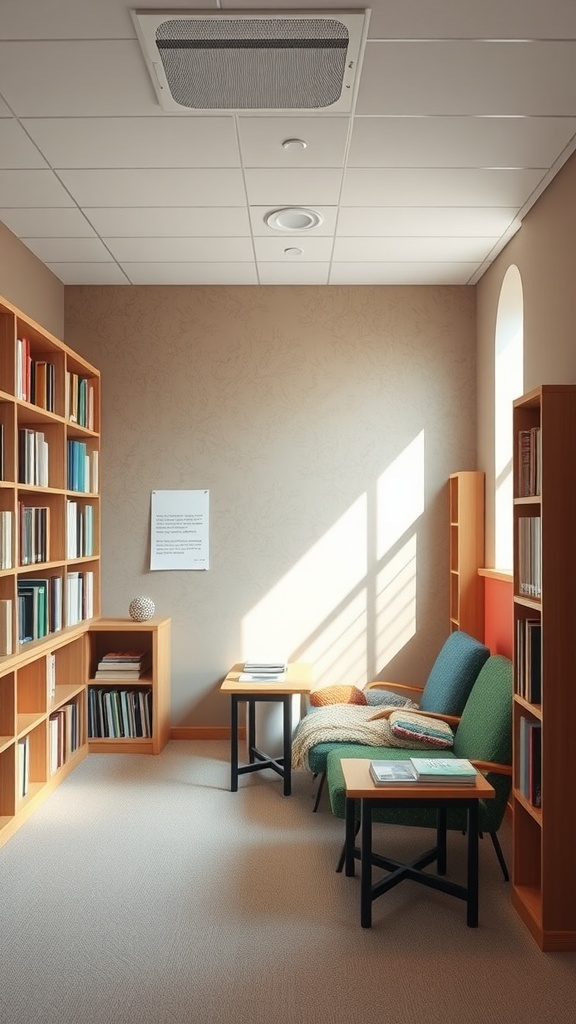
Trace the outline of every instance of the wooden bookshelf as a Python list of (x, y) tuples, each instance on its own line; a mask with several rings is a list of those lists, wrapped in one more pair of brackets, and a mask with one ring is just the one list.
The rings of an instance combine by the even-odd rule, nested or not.
[[(1, 846), (92, 749), (159, 753), (169, 736), (169, 620), (141, 623), (100, 618), (100, 498), (98, 485), (100, 440), (100, 371), (9, 303), (0, 298), (0, 646), (0, 779), (0, 842)], [(89, 742), (87, 709), (91, 674), (98, 649), (110, 642), (134, 645), (136, 635), (151, 655), (151, 676), (138, 685), (150, 687), (153, 728), (147, 739)]]
[[(170, 683), (170, 618), (138, 622), (130, 620), (100, 619), (91, 625), (88, 635), (89, 646), (88, 663), (89, 667), (88, 698), (90, 702), (91, 692), (104, 691), (127, 692), (149, 697), (151, 724), (148, 735), (133, 735), (134, 729), (109, 729), (115, 735), (104, 735), (107, 731), (96, 715), (89, 715), (89, 732), (88, 747), (90, 752), (129, 752), (159, 754), (169, 738), (170, 726), (170, 709), (169, 705)], [(120, 672), (111, 682), (95, 678), (96, 667), (101, 658), (109, 651), (134, 650), (142, 651), (147, 657), (147, 668), (139, 680), (123, 680)]]
[[(576, 781), (573, 722), (576, 716), (576, 692), (572, 643), (576, 619), (576, 532), (574, 528), (574, 497), (576, 482), (576, 385), (542, 385), (513, 402), (514, 456), (514, 592), (513, 833), (513, 904), (543, 951), (576, 951), (576, 889), (574, 885), (574, 852), (576, 848), (576, 808), (573, 798)], [(527, 441), (532, 438), (531, 452)]]
[(484, 617), (483, 584), (478, 572), (484, 561), (484, 508), (485, 480), (484, 473), (477, 471), (462, 471), (449, 476), (450, 566), (449, 619), (451, 631), (461, 630), (482, 641), (484, 637)]

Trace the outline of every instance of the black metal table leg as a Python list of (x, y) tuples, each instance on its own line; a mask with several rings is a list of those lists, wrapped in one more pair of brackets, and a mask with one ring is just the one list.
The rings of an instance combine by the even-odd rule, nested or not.
[(247, 698), (248, 718), (248, 759), (249, 763), (253, 763), (255, 759), (254, 752), (256, 745), (256, 713), (255, 700), (252, 698)]
[(478, 900), (479, 878), (479, 815), (478, 800), (473, 800), (468, 807), (468, 847), (467, 870), (467, 926), (476, 928), (478, 924)]
[(437, 809), (437, 871), (438, 875), (446, 875), (447, 867), (447, 809), (444, 805)]
[(372, 806), (370, 801), (361, 800), (361, 927), (366, 928), (371, 927), (372, 921)]
[(283, 704), (283, 767), (284, 773), (283, 792), (285, 796), (291, 795), (291, 763), (292, 741), (292, 694), (284, 695)]
[(355, 874), (355, 841), (356, 833), (355, 810), (355, 800), (352, 798), (347, 798), (345, 808), (345, 841), (344, 856), (345, 872), (346, 876), (353, 877)]
[(238, 702), (239, 698), (235, 695), (231, 695), (231, 755), (230, 759), (231, 767), (231, 792), (237, 792), (238, 788)]

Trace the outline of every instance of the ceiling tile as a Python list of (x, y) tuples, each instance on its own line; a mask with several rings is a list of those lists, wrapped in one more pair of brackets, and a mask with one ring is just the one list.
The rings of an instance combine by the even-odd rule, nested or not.
[[(322, 219), (318, 225), (309, 229), (303, 234), (299, 232), (289, 233), (283, 233), (281, 237), (292, 237), (333, 236), (335, 229), (338, 210), (336, 206), (332, 207), (320, 206), (314, 203), (314, 212), (319, 213)], [(252, 229), (254, 236), (267, 236), (278, 237), (279, 232), (267, 224), (265, 220), (266, 215), (278, 208), (278, 204), (270, 206), (252, 206), (249, 211)]]
[(357, 169), (347, 170), (342, 196), (343, 206), (373, 206), (384, 205), (415, 206), (511, 206), (520, 207), (541, 181), (542, 171), (515, 170), (431, 169)]
[[(273, 261), (293, 263), (330, 261), (333, 243), (332, 238), (316, 237), (296, 237), (289, 235), (276, 238), (266, 237), (255, 238), (255, 247), (256, 257), (259, 262), (266, 261)], [(292, 253), (285, 250), (293, 250), (300, 249), (301, 253)]]
[[(0, 22), (0, 39), (69, 39), (134, 38), (135, 32), (130, 13), (131, 4), (126, 0), (68, 0), (27, 0), (24, 5), (21, 0), (2, 0), (2, 18)], [(186, 0), (185, 9), (214, 9), (220, 5), (214, 0)], [(154, 10), (173, 10), (176, 5), (173, 0), (154, 0)]]
[(101, 240), (97, 238), (90, 238), (77, 237), (73, 238), (26, 238), (23, 243), (41, 260), (46, 263), (70, 263), (75, 261), (88, 263), (93, 262), (109, 262), (112, 257)]
[(259, 277), (261, 285), (325, 285), (328, 283), (329, 263), (314, 263), (302, 264), (265, 262), (258, 265)]
[(460, 0), (437, 0), (432, 4), (427, 0), (372, 0), (370, 5), (372, 9), (369, 31), (370, 37), (393, 39), (422, 38), (454, 39), (469, 38), (518, 38), (520, 21), (522, 38), (545, 38), (576, 37), (576, 7), (568, 0), (545, 0), (521, 0), (521, 3), (498, 0), (484, 0), (480, 3), (464, 3)]
[(31, 208), (26, 209), (0, 209), (0, 220), (16, 235), (20, 238), (82, 237), (93, 237), (95, 232), (81, 212), (75, 208)]
[(104, 238), (104, 242), (114, 257), (121, 263), (132, 262), (183, 262), (220, 261), (229, 263), (238, 261), (243, 262), (254, 262), (254, 253), (251, 240), (247, 238), (186, 238), (182, 237), (166, 238), (159, 237), (149, 238), (112, 238)]
[(85, 208), (86, 216), (99, 234), (110, 238), (149, 237), (192, 237), (197, 236), (250, 237), (250, 226), (247, 209), (239, 207), (187, 207), (93, 208)]
[(163, 113), (157, 102), (138, 42), (134, 40), (103, 40), (97, 41), (39, 42), (0, 42), (0, 92), (17, 117), (46, 117), (158, 115)]
[(279, 206), (296, 204), (308, 206), (317, 203), (324, 205), (332, 205), (338, 202), (343, 172), (339, 169), (294, 168), (289, 170), (267, 169), (248, 169), (245, 173), (249, 205), (254, 206), (260, 205)]
[(45, 264), (65, 285), (116, 285), (129, 284), (127, 277), (115, 263), (82, 263), (78, 262), (66, 263), (56, 263)]
[(576, 133), (576, 118), (408, 117), (356, 117), (348, 159), (348, 167), (509, 167), (548, 168)]
[[(313, 117), (255, 117), (239, 116), (238, 123), (243, 166), (248, 167), (284, 168), (297, 167), (338, 167), (344, 161), (350, 119), (340, 117), (325, 117), (317, 115)], [(282, 142), (288, 140), (300, 140), (306, 143), (305, 149), (296, 144), (283, 149)]]
[(397, 237), (367, 238), (359, 237), (341, 238), (336, 240), (333, 257), (336, 262), (366, 261), (399, 262), (405, 261), (416, 262), (482, 262), (498, 241), (498, 236), (490, 238), (451, 237), (413, 237), (407, 238)]
[(366, 48), (356, 110), (356, 114), (423, 115), (551, 115), (576, 116), (576, 42), (497, 42), (485, 41), (407, 42), (369, 42)]
[(87, 168), (240, 167), (240, 161), (234, 121), (231, 116), (185, 118), (177, 117), (157, 118), (147, 117), (26, 119), (22, 122), (53, 168)]
[(226, 169), (159, 169), (129, 170), (125, 169), (107, 170), (62, 170), (59, 175), (79, 205), (89, 207), (94, 206), (113, 207), (156, 206), (163, 205), (177, 207), (189, 205), (221, 206), (226, 205), (245, 206), (245, 194), (241, 170)]
[(11, 170), (0, 170), (0, 194), (2, 206), (7, 207), (69, 207), (74, 205), (72, 200), (53, 172), (49, 170)]
[(409, 262), (391, 263), (332, 263), (329, 283), (333, 285), (364, 285), (393, 285), (416, 284), (427, 285), (456, 284), (463, 285), (467, 283), (477, 269), (478, 263), (413, 263)]
[(121, 265), (132, 284), (201, 285), (253, 285), (259, 283), (254, 263), (221, 263), (207, 264), (202, 262), (192, 263), (137, 263), (129, 262)]
[(46, 168), (48, 165), (41, 154), (22, 128), (15, 119), (0, 119), (0, 168)]
[(339, 212), (337, 237), (358, 236), (449, 236), (499, 236), (510, 227), (515, 218), (516, 208), (416, 207), (344, 207)]

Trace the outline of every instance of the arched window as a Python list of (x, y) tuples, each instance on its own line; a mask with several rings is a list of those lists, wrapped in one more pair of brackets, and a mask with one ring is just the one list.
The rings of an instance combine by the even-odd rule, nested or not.
[(495, 419), (494, 423), (495, 457), (494, 465), (495, 469), (495, 569), (511, 572), (513, 564), (513, 493), (512, 470), (513, 443), (512, 422), (512, 403), (524, 390), (523, 361), (523, 294), (521, 278), (518, 268), (513, 264), (507, 271), (502, 283), (497, 312), (495, 339)]

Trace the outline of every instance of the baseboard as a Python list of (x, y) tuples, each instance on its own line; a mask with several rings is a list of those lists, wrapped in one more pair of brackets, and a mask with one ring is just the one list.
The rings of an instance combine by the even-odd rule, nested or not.
[[(230, 726), (172, 726), (170, 730), (170, 739), (179, 740), (230, 740)], [(241, 727), (238, 732), (239, 739), (245, 739), (245, 728)]]

